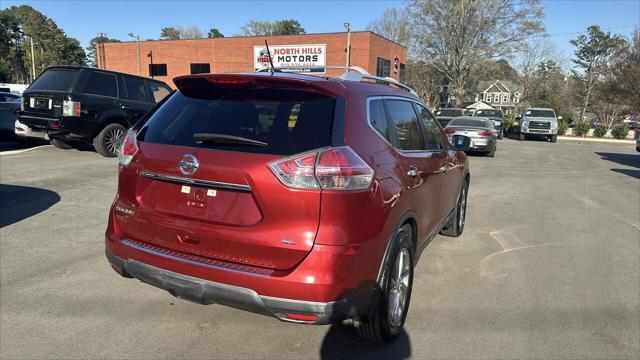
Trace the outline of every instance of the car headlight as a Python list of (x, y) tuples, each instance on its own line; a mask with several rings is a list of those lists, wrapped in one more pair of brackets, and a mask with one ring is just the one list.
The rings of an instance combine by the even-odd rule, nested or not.
[(523, 128), (527, 128), (528, 126), (528, 122), (523, 121), (521, 124), (522, 129)]

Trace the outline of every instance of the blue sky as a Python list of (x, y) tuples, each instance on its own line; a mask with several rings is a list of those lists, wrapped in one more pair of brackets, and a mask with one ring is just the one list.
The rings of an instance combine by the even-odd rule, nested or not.
[[(212, 27), (219, 28), (227, 37), (239, 33), (241, 26), (251, 19), (272, 21), (287, 18), (297, 18), (308, 33), (344, 31), (343, 22), (350, 22), (353, 30), (363, 30), (371, 20), (377, 18), (387, 8), (401, 6), (403, 1), (380, 1), (374, 0), (358, 1), (191, 1), (21, 1), (1, 0), (0, 8), (23, 4), (28, 4), (52, 19), (71, 36), (77, 38), (85, 48), (90, 39), (100, 32), (106, 32), (108, 36), (129, 41), (127, 34), (131, 32), (140, 35), (142, 39), (158, 38), (162, 27), (179, 25), (185, 27), (193, 25), (200, 27), (205, 33)], [(633, 24), (640, 24), (640, 0), (597, 1), (577, 1), (551, 0), (542, 2), (546, 13), (545, 24), (552, 39), (567, 58), (573, 53), (568, 41), (593, 24), (627, 36), (633, 31)]]

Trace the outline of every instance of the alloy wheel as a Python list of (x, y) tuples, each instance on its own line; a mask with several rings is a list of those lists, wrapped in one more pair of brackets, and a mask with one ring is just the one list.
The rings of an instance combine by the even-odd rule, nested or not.
[(390, 286), (388, 306), (389, 321), (392, 326), (396, 327), (401, 325), (406, 306), (409, 289), (409, 284), (411, 273), (410, 255), (408, 249), (402, 248), (397, 256), (390, 279)]
[(113, 128), (106, 133), (104, 137), (104, 142), (106, 147), (108, 151), (115, 154), (122, 142), (124, 137), (124, 131), (118, 128)]

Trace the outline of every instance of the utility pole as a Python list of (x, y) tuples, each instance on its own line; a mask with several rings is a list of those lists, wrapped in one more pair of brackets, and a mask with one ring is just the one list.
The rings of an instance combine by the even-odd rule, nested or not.
[(137, 55), (138, 71), (138, 75), (141, 76), (142, 76), (141, 67), (141, 50), (140, 39), (139, 35), (134, 35), (133, 33), (129, 33), (128, 35), (136, 40), (137, 44)]
[(348, 67), (350, 66), (351, 48), (351, 37), (350, 24), (348, 23), (344, 23), (344, 25), (347, 31), (347, 38), (346, 57), (346, 66)]
[[(149, 57), (150, 61), (150, 68), (154, 67), (153, 66), (153, 53), (151, 49), (147, 55)], [(150, 75), (153, 80), (154, 76), (152, 72), (150, 72)]]
[(32, 83), (34, 79), (35, 81), (36, 72), (35, 67), (35, 63), (34, 46), (33, 39), (32, 37), (28, 37), (30, 38), (31, 56), (32, 74)]

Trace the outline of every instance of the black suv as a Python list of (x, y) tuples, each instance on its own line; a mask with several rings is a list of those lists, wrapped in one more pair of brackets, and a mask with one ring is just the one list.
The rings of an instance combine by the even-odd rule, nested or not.
[(23, 93), (22, 108), (18, 113), (19, 122), (33, 128), (46, 130), (53, 146), (63, 149), (71, 149), (71, 143), (76, 142), (92, 143), (96, 151), (106, 157), (116, 156), (116, 151), (129, 127), (133, 124), (157, 103), (167, 96), (173, 90), (163, 82), (142, 77), (98, 69), (79, 66), (54, 66), (46, 69)]

